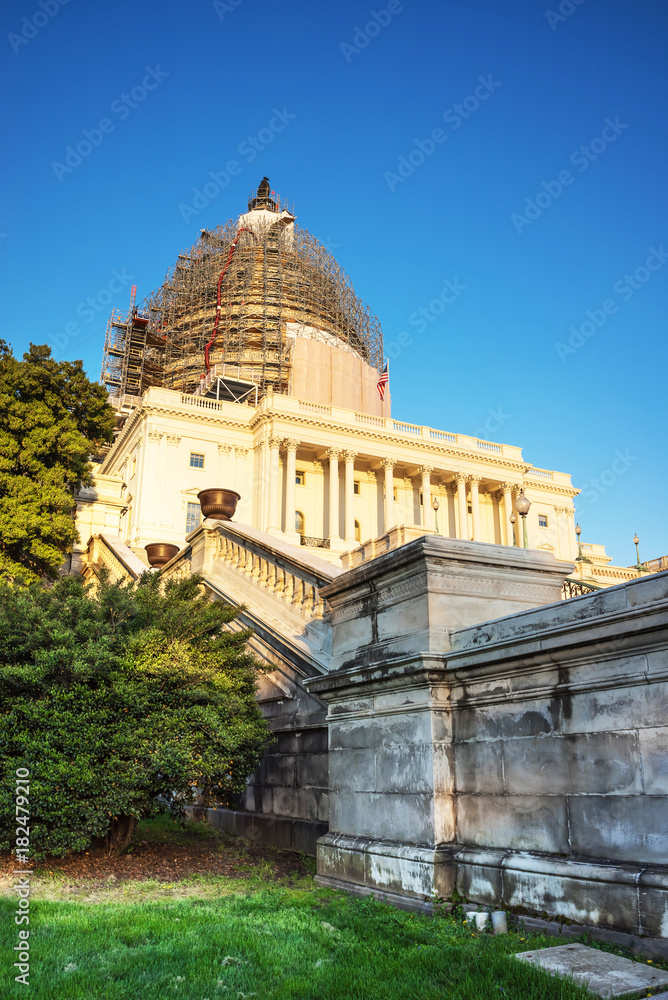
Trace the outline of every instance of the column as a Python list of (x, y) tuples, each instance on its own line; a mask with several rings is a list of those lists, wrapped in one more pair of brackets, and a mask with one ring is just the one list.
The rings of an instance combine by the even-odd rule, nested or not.
[(340, 541), (339, 512), (339, 486), (338, 461), (341, 453), (339, 449), (333, 448), (328, 450), (327, 455), (329, 462), (329, 529), (328, 536), (330, 540)]
[(469, 479), (471, 495), (472, 517), (473, 541), (481, 541), (480, 513), (479, 496), (479, 489), (480, 477), (472, 476)]
[(513, 546), (513, 526), (510, 521), (510, 517), (513, 512), (512, 489), (512, 484), (508, 483), (502, 483), (503, 503), (503, 513), (504, 529), (503, 536), (506, 540), (505, 545)]
[(468, 540), (468, 522), (466, 492), (466, 476), (460, 473), (456, 475), (459, 526), (458, 527), (458, 538)]
[(272, 436), (269, 440), (269, 480), (268, 484), (269, 494), (269, 522), (267, 532), (280, 532), (281, 528), (280, 523), (280, 474), (280, 439)]
[(343, 454), (345, 465), (344, 510), (344, 535), (346, 543), (356, 545), (354, 522), (354, 465), (356, 453), (350, 450), (345, 450)]
[(288, 439), (285, 441), (286, 449), (286, 499), (285, 522), (285, 532), (291, 539), (296, 540), (297, 533), (295, 525), (296, 509), (296, 453), (300, 442), (296, 439)]
[(430, 477), (433, 471), (433, 467), (426, 465), (420, 468), (420, 473), (422, 480), (421, 491), (422, 489), (422, 514), (423, 526), (427, 528), (433, 528), (434, 524), (433, 511), (431, 505), (431, 490)]
[(384, 511), (385, 517), (384, 532), (387, 532), (395, 523), (394, 503), (393, 492), (393, 472), (396, 462), (394, 459), (386, 458), (383, 459), (385, 495), (384, 500)]
[(162, 481), (164, 485), (162, 501), (162, 507), (161, 528), (169, 529), (173, 531), (176, 527), (176, 517), (175, 506), (178, 500), (177, 485), (177, 476), (175, 472), (178, 468), (178, 447), (181, 441), (181, 436), (174, 434), (166, 434), (165, 472)]

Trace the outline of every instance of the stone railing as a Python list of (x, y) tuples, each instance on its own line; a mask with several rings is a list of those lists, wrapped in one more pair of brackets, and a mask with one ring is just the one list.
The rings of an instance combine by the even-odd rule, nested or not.
[(90, 538), (84, 559), (82, 570), (82, 575), (87, 582), (92, 582), (97, 576), (100, 569), (106, 570), (112, 583), (134, 580), (149, 568), (134, 552), (118, 538), (105, 535), (96, 535)]
[(209, 519), (190, 537), (190, 544), (174, 557), (162, 570), (163, 579), (181, 579), (196, 572), (223, 590), (229, 584), (250, 607), (252, 601), (284, 619), (287, 614), (293, 625), (315, 623), (322, 620), (326, 611), (326, 603), (320, 595), (320, 589), (333, 581), (340, 571), (311, 553), (302, 553), (293, 546), (249, 526)]

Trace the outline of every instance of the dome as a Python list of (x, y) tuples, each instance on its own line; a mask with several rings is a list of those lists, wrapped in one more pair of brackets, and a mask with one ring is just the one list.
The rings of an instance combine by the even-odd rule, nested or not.
[[(223, 370), (259, 387), (261, 393), (269, 386), (279, 393), (291, 393), (293, 347), (299, 338), (315, 339), (352, 353), (372, 368), (381, 371), (383, 362), (382, 334), (378, 320), (355, 294), (348, 278), (328, 251), (312, 234), (296, 225), (293, 212), (271, 189), (266, 177), (249, 200), (247, 213), (213, 230), (203, 230), (194, 246), (180, 255), (161, 286), (129, 318), (130, 325), (145, 324), (135, 334), (134, 363), (130, 357), (122, 391), (139, 395), (153, 385), (189, 392), (199, 391), (206, 373)], [(118, 393), (120, 385), (109, 389)]]

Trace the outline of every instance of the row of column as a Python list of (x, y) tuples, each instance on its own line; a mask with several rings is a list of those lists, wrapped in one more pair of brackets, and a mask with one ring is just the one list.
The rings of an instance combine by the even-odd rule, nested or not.
[[(289, 534), (294, 531), (296, 508), (296, 455), (300, 442), (296, 439), (283, 440), (273, 437), (269, 441), (269, 532), (281, 531), (280, 462), (280, 447), (286, 446), (286, 529)], [(355, 544), (354, 511), (354, 465), (357, 455), (354, 451), (331, 448), (326, 452), (329, 465), (329, 517), (328, 536), (333, 542), (341, 541), (339, 513), (339, 462), (344, 462), (344, 542)], [(473, 540), (482, 541), (479, 487), (481, 476), (460, 474), (455, 477), (458, 514), (457, 537), (469, 540), (467, 491), (470, 495)], [(395, 459), (385, 458), (382, 462), (384, 473), (384, 531), (396, 524), (394, 496), (394, 477)], [(430, 529), (434, 527), (434, 512), (432, 505), (431, 477), (434, 470), (432, 466), (424, 465), (418, 469), (421, 481), (423, 526)], [(506, 544), (513, 544), (511, 518), (514, 509), (513, 495), (519, 488), (516, 484), (502, 483), (504, 535)]]

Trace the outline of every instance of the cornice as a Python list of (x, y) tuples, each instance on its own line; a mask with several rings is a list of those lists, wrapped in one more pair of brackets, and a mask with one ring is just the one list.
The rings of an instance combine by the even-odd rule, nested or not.
[[(269, 423), (278, 425), (282, 422), (331, 434), (332, 428), (344, 435), (354, 436), (357, 441), (377, 442), (385, 450), (388, 444), (394, 447), (411, 449), (416, 456), (413, 464), (427, 464), (419, 460), (419, 456), (428, 457), (442, 467), (444, 459), (458, 459), (478, 465), (483, 478), (489, 478), (493, 469), (512, 471), (521, 476), (521, 481), (512, 485), (520, 487), (526, 482), (533, 491), (550, 492), (572, 499), (582, 491), (572, 487), (542, 480), (534, 480), (525, 460), (495, 455), (492, 461), (490, 456), (445, 444), (421, 439), (407, 439), (386, 431), (380, 432), (361, 424), (352, 427), (305, 414), (287, 414), (281, 411), (252, 412), (249, 420), (233, 419), (216, 411), (187, 410), (179, 406), (152, 403), (141, 405), (129, 419), (101, 466), (101, 471), (105, 472), (112, 460), (125, 443), (136, 423), (151, 413), (199, 422), (205, 421), (216, 426), (246, 431), (256, 432)], [(288, 431), (279, 431), (277, 426), (275, 433), (279, 436), (287, 437)], [(450, 469), (455, 475), (462, 470)]]

